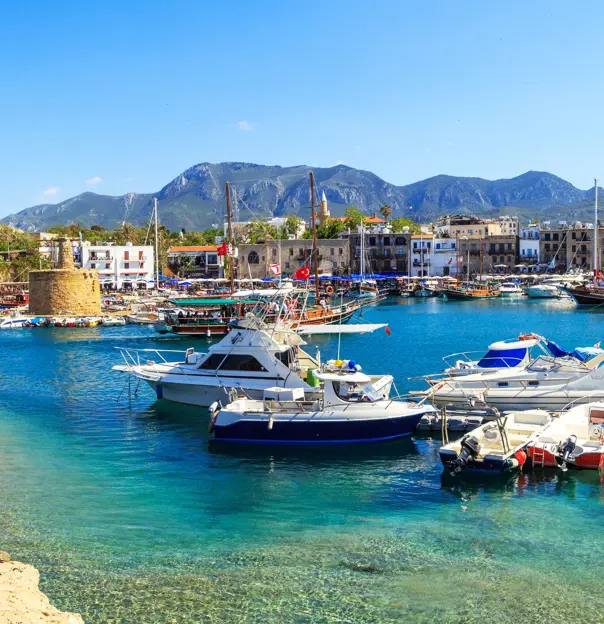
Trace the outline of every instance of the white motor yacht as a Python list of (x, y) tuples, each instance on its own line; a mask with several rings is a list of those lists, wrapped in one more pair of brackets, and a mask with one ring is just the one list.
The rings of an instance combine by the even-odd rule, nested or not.
[(524, 291), (517, 283), (508, 281), (509, 282), (503, 282), (499, 287), (500, 297), (509, 297), (524, 296)]
[(244, 391), (246, 395), (256, 398), (262, 398), (264, 389), (276, 386), (287, 388), (300, 388), (309, 391), (318, 384), (307, 371), (318, 368), (319, 362), (301, 349), (304, 340), (294, 332), (284, 327), (279, 329), (266, 326), (260, 319), (251, 318), (239, 321), (221, 341), (209, 347), (208, 353), (199, 353), (189, 348), (178, 361), (168, 361), (164, 355), (178, 353), (182, 356), (183, 352), (118, 348), (124, 359), (125, 364), (114, 366), (112, 370), (128, 373), (150, 385), (156, 393), (157, 398), (187, 404), (207, 407), (216, 401), (225, 401), (232, 389)]

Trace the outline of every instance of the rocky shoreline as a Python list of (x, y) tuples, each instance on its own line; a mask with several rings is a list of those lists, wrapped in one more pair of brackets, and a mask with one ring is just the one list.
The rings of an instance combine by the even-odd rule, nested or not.
[(81, 616), (77, 614), (62, 612), (52, 606), (47, 596), (39, 591), (39, 572), (32, 566), (19, 562), (13, 561), (8, 553), (0, 551), (0, 624), (84, 624)]

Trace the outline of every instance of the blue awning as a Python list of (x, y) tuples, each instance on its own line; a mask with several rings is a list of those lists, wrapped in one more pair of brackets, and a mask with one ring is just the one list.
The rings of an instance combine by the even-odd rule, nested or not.
[(482, 368), (502, 368), (518, 366), (524, 359), (527, 353), (527, 348), (516, 348), (518, 349), (503, 350), (489, 350), (485, 356), (478, 362), (478, 366)]

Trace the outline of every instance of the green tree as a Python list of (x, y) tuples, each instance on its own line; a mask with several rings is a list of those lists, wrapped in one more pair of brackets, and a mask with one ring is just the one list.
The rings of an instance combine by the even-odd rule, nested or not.
[(385, 221), (387, 222), (389, 217), (392, 215), (392, 209), (390, 205), (383, 205), (380, 209), (380, 213), (381, 213)]
[(345, 226), (351, 229), (355, 229), (362, 225), (365, 221), (365, 217), (359, 209), (355, 207), (347, 207), (344, 214), (345, 218)]
[(408, 226), (410, 234), (419, 234), (421, 231), (421, 226), (413, 220), (408, 218), (399, 217), (392, 220), (390, 224), (394, 233), (398, 233), (403, 232), (404, 228)]
[(338, 237), (338, 236), (346, 227), (345, 223), (340, 220), (330, 219), (323, 224), (317, 228), (317, 238), (322, 239), (333, 239)]
[(285, 224), (285, 228), (290, 238), (295, 238), (298, 236), (298, 232), (301, 228), (304, 223), (303, 219), (296, 215), (289, 215), (286, 220)]
[(267, 239), (277, 239), (277, 229), (273, 226), (269, 225), (266, 221), (252, 221), (247, 226), (247, 232), (248, 242), (253, 244), (265, 242)]

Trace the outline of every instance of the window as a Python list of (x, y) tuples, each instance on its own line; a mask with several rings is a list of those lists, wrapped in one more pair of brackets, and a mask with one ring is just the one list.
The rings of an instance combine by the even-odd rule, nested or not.
[(130, 267), (130, 266), (129, 262), (124, 262), (124, 269), (129, 269)]
[(335, 255), (335, 248), (331, 247), (330, 250), (330, 255), (333, 256)]
[(94, 269), (96, 268), (96, 264), (95, 263), (91, 263), (90, 267), (92, 268), (90, 269)]
[(225, 354), (213, 354), (200, 365), (199, 369), (212, 370), (219, 368), (223, 370), (246, 371), (251, 372), (264, 372), (267, 370), (252, 356), (243, 354), (239, 355), (228, 355), (225, 360)]
[(340, 247), (339, 250), (339, 255), (342, 256), (343, 256), (344, 251), (343, 248)]
[(572, 245), (572, 252), (575, 252), (576, 250), (576, 245)]
[(285, 268), (288, 269), (290, 268), (290, 263), (288, 262), (285, 263)]
[(550, 235), (549, 233), (545, 233), (544, 235), (544, 239), (542, 240), (549, 241), (550, 241)]
[(576, 240), (576, 233), (574, 232), (573, 231), (571, 236), (572, 240)]
[(217, 254), (211, 253), (209, 254), (207, 254), (207, 264), (218, 264), (218, 258)]
[(251, 251), (248, 255), (248, 263), (251, 264), (258, 264), (259, 262), (259, 257), (257, 252), (255, 251)]
[(508, 386), (508, 382), (498, 382), (498, 387), (506, 387)]
[(290, 248), (289, 251), (289, 255), (292, 256), (293, 256), (294, 252), (293, 248)]
[(110, 263), (106, 263), (105, 266), (106, 269), (111, 269), (111, 265)]
[(275, 248), (272, 249), (272, 255), (274, 259), (277, 255), (277, 249)]
[(110, 253), (111, 252), (107, 251), (105, 253), (105, 258), (108, 260), (110, 260)]
[(559, 234), (557, 233), (553, 233), (552, 238), (553, 241), (558, 241), (559, 239)]
[(138, 257), (139, 261), (142, 261), (143, 259), (143, 252), (141, 249), (138, 253)]
[(384, 246), (389, 246), (391, 245), (391, 241), (390, 237), (384, 237), (384, 241), (383, 242)]
[(512, 243), (508, 243), (507, 246), (508, 251), (511, 251), (512, 249)]
[(550, 251), (550, 245), (546, 243), (544, 247), (545, 247), (545, 251)]
[(337, 262), (333, 262), (332, 264), (332, 268), (335, 269), (339, 268), (338, 267), (338, 263)]
[(376, 246), (376, 238), (374, 237), (370, 237), (369, 240), (369, 245), (372, 246)]
[(499, 261), (500, 263), (504, 263), (504, 256), (500, 256)]
[(124, 251), (124, 260), (129, 260), (129, 251)]
[(507, 262), (510, 263), (512, 262), (512, 257), (510, 256), (507, 257)]
[(435, 247), (436, 249), (440, 249), (441, 248), (441, 244), (440, 243), (436, 243)]
[(530, 386), (535, 387), (539, 386), (539, 381), (529, 381), (528, 384)]

